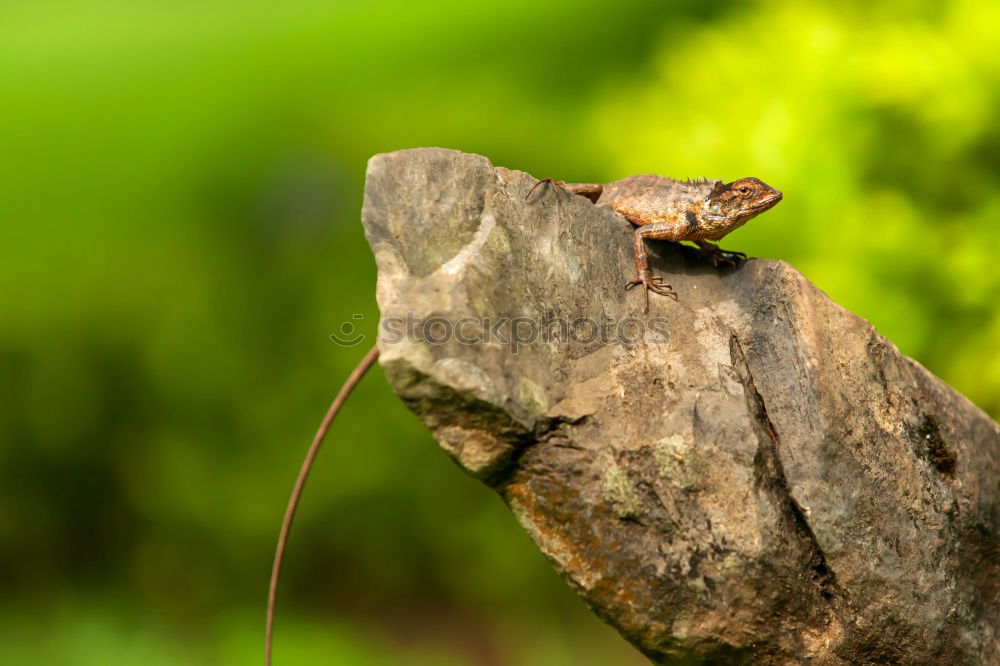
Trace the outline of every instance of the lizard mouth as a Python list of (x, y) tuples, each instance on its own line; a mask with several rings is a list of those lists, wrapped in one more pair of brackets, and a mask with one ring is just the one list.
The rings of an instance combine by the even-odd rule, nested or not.
[(755, 211), (762, 212), (774, 206), (783, 199), (783, 193), (773, 188), (770, 192), (762, 196), (753, 204), (753, 208)]

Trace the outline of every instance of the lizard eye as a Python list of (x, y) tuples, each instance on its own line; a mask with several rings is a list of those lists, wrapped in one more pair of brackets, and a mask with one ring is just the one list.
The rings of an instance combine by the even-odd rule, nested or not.
[(744, 195), (748, 194), (749, 190), (749, 188), (745, 187), (741, 187), (740, 189), (739, 187), (739, 192)]

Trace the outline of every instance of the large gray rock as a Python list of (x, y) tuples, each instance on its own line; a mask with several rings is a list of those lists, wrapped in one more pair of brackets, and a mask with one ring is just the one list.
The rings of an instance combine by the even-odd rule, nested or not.
[(642, 315), (642, 293), (622, 289), (633, 275), (630, 224), (608, 207), (545, 186), (524, 201), (534, 177), (494, 166), (483, 157), (438, 149), (419, 149), (375, 156), (369, 163), (362, 220), (378, 265), (381, 364), (393, 388), (461, 467), (496, 490), (556, 569), (599, 615), (656, 663), (999, 664), (1000, 429), (989, 417), (879, 335), (870, 324), (838, 306), (784, 262), (752, 260), (737, 270), (717, 270), (691, 249), (654, 243), (653, 268), (680, 293), (678, 302), (652, 294), (650, 314)]

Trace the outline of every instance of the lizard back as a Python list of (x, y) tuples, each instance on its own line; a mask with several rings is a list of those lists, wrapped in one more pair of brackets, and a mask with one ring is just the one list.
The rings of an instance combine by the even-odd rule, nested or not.
[(684, 218), (687, 213), (698, 214), (704, 200), (721, 181), (716, 179), (677, 180), (656, 175), (638, 175), (614, 181), (604, 186), (598, 202), (608, 204), (634, 224), (641, 225), (674, 221)]

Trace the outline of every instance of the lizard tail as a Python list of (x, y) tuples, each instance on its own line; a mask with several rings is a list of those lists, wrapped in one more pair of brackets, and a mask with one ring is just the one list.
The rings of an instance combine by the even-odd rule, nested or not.
[(287, 542), (293, 518), (307, 478), (320, 446), (335, 417), (352, 391), (378, 358), (379, 352), (376, 344), (357, 365), (331, 404), (312, 441), (301, 467), (287, 506), (279, 535), (274, 558), (267, 602), (265, 645), (265, 665), (271, 666), (273, 626), (276, 595), (285, 546)]

